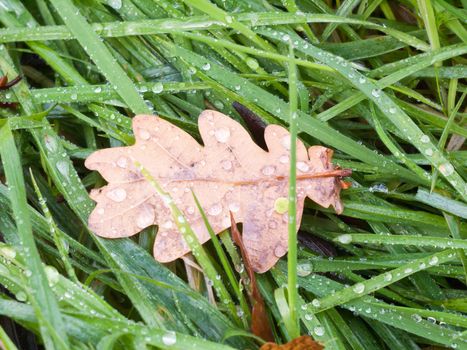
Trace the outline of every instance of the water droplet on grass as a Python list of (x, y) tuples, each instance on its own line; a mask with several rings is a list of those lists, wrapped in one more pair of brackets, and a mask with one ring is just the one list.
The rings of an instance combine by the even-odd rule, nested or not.
[(69, 175), (69, 167), (68, 162), (64, 161), (59, 161), (56, 163), (56, 167), (59, 172), (65, 177), (68, 177)]
[(251, 69), (256, 70), (258, 67), (259, 69), (259, 64), (258, 64), (257, 60), (256, 60), (252, 58), (247, 58), (246, 61), (246, 63)]
[(314, 307), (319, 308), (321, 306), (321, 302), (317, 299), (313, 299), (311, 303)]
[(177, 340), (176, 337), (176, 333), (172, 331), (170, 331), (163, 335), (162, 340), (163, 344), (168, 346), (173, 345), (175, 344)]
[(454, 173), (454, 169), (452, 165), (449, 163), (444, 163), (439, 166), (439, 171), (445, 176), (449, 176), (453, 174)]
[(360, 294), (364, 292), (365, 288), (364, 284), (360, 283), (358, 283), (354, 285), (352, 289), (353, 289), (354, 292)]
[(23, 302), (27, 300), (27, 296), (25, 292), (21, 291), (19, 291), (15, 296), (17, 300)]
[(122, 5), (122, 0), (107, 0), (107, 4), (114, 9), (117, 10), (121, 9)]
[(325, 333), (325, 329), (323, 327), (319, 326), (315, 327), (314, 326), (313, 332), (318, 336), (323, 336)]
[(439, 261), (438, 257), (434, 256), (429, 260), (429, 265), (434, 266), (432, 265), (437, 265)]
[(428, 135), (423, 135), (422, 137), (421, 135), (420, 141), (423, 143), (429, 143), (430, 141), (430, 139)]
[(10, 247), (5, 246), (0, 248), (1, 255), (5, 257), (8, 260), (13, 260), (16, 256), (16, 251), (15, 249)]
[(339, 236), (338, 235), (337, 239), (340, 243), (345, 244), (350, 244), (352, 241), (352, 236), (349, 234), (344, 234)]
[(377, 98), (380, 97), (381, 91), (376, 89), (372, 90), (371, 94), (375, 97)]
[(52, 266), (47, 266), (45, 267), (45, 271), (49, 284), (49, 285), (53, 286), (54, 285), (58, 282), (59, 278), (59, 274), (56, 268)]
[(158, 82), (154, 84), (152, 88), (152, 92), (156, 94), (158, 94), (162, 92), (164, 88), (162, 83)]

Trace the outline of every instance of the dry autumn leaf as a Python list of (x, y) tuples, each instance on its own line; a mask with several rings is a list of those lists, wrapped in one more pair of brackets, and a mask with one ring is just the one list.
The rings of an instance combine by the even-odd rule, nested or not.
[[(181, 211), (202, 243), (209, 241), (209, 235), (200, 213), (196, 209), (192, 191), (197, 195), (214, 231), (218, 233), (230, 227), (229, 211), (234, 213), (236, 221), (243, 223), (243, 242), (255, 272), (266, 272), (287, 252), (287, 207), (290, 135), (286, 129), (278, 125), (268, 125), (264, 137), (269, 151), (265, 151), (255, 144), (246, 130), (236, 121), (216, 111), (206, 110), (199, 117), (199, 128), (204, 147), (184, 131), (159, 117), (144, 115), (134, 116), (133, 125), (136, 141), (134, 146), (100, 150), (89, 156), (85, 163), (87, 168), (99, 171), (108, 183), (105, 187), (91, 192), (91, 196), (98, 204), (89, 217), (90, 228), (99, 236), (113, 238), (132, 236), (147, 227), (156, 224), (159, 228), (154, 247), (154, 257), (161, 262), (170, 262), (182, 256), (190, 251), (175, 223), (165, 198), (161, 198), (153, 187), (143, 176), (135, 164), (141, 164), (170, 196)], [(333, 206), (338, 214), (344, 210), (339, 197), (341, 186), (340, 177), (349, 175), (348, 171), (335, 169), (331, 162), (332, 151), (322, 146), (312, 146), (307, 150), (301, 141), (297, 140), (297, 223), (300, 223), (305, 196), (324, 207)]]

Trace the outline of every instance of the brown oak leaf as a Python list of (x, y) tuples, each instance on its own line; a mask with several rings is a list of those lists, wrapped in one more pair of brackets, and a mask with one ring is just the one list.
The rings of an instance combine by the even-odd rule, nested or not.
[[(192, 192), (196, 193), (214, 231), (218, 233), (230, 227), (229, 211), (234, 213), (236, 220), (243, 223), (243, 242), (256, 272), (266, 272), (287, 252), (287, 210), (290, 135), (286, 129), (278, 125), (270, 125), (266, 128), (264, 137), (268, 148), (268, 153), (255, 144), (246, 130), (236, 121), (216, 111), (206, 110), (201, 113), (198, 122), (203, 146), (186, 132), (161, 118), (148, 115), (140, 115), (133, 118), (133, 126), (136, 142), (133, 146), (104, 149), (91, 154), (85, 162), (86, 168), (99, 171), (109, 184), (89, 194), (98, 204), (89, 217), (89, 226), (98, 236), (115, 238), (131, 236), (156, 223), (159, 229), (154, 246), (154, 257), (161, 262), (170, 262), (188, 253), (190, 249), (178, 230), (165, 199), (160, 197), (138, 169), (137, 163), (142, 165), (170, 196), (181, 211), (202, 243), (208, 241), (210, 237), (200, 213), (196, 208)], [(341, 186), (340, 176), (348, 176), (350, 171), (335, 169), (331, 162), (332, 150), (321, 146), (312, 146), (307, 150), (301, 141), (297, 139), (297, 207), (296, 218), (299, 226), (303, 209), (304, 200), (307, 196), (323, 207), (333, 206), (338, 214), (344, 209), (339, 197)]]
[(325, 348), (322, 345), (314, 341), (310, 336), (305, 335), (297, 338), (293, 340), (286, 344), (280, 345), (273, 343), (269, 343), (263, 344), (260, 350), (321, 350)]

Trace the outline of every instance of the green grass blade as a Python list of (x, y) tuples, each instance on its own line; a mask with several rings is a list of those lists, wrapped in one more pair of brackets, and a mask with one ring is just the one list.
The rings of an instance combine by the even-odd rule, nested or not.
[(56, 300), (48, 284), (47, 280), (34, 239), (29, 215), (27, 207), (27, 202), (25, 190), (25, 185), (20, 158), (14, 139), (8, 124), (7, 124), (0, 129), (0, 153), (9, 188), (9, 195), (20, 241), (20, 252), (26, 262), (28, 271), (27, 275), (30, 280), (31, 295), (35, 313), (40, 322), (41, 334), (47, 346), (53, 349), (68, 349), (68, 338), (63, 326), (62, 317)]

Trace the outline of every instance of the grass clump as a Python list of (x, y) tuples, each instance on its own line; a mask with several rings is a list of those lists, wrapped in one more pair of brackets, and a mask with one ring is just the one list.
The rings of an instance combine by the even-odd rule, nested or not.
[[(465, 115), (467, 32), (465, 28), (466, 9), (463, 1), (306, 1), (110, 0), (106, 1), (36, 0), (0, 0), (0, 71), (11, 80), (20, 74), (23, 80), (0, 94), (0, 225), (1, 341), (6, 348), (89, 349), (257, 349), (262, 343), (250, 333), (251, 314), (246, 291), (238, 281), (248, 277), (228, 232), (201, 248), (203, 261), (182, 260), (164, 267), (150, 255), (157, 228), (153, 227), (130, 239), (107, 240), (94, 236), (87, 227), (87, 218), (94, 205), (87, 195), (90, 188), (103, 186), (101, 177), (84, 169), (83, 160), (96, 149), (133, 144), (131, 118), (137, 113), (157, 114), (196, 136), (197, 115), (204, 109), (213, 108), (241, 120), (232, 103), (239, 102), (266, 122), (290, 126), (292, 138), (298, 136), (308, 144), (322, 144), (335, 150), (335, 163), (353, 170), (352, 187), (342, 193), (345, 209), (341, 216), (307, 201), (298, 237), (294, 236), (296, 222), (290, 222), (290, 256), (258, 279), (277, 344), (286, 342), (301, 334), (309, 334), (329, 349), (416, 349), (431, 346), (467, 349), (466, 328), (466, 188)], [(294, 184), (291, 180), (290, 194), (294, 198)]]

